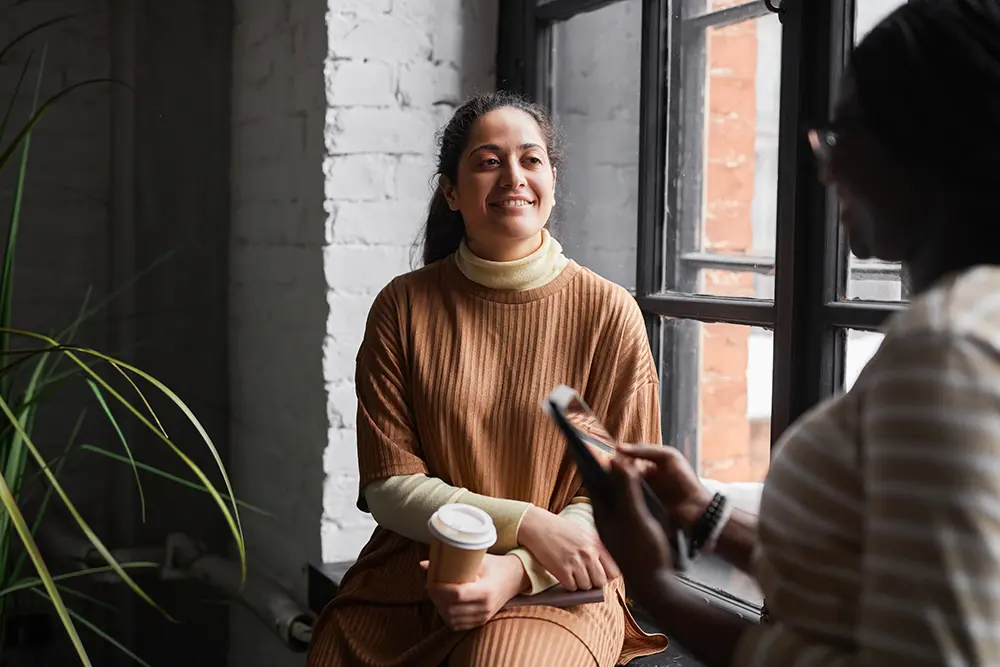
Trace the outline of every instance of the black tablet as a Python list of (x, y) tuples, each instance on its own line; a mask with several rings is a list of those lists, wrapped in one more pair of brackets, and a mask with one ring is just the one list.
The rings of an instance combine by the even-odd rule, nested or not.
[[(543, 402), (543, 408), (567, 439), (569, 453), (580, 472), (584, 485), (594, 498), (610, 507), (614, 505), (613, 481), (609, 473), (599, 461), (592, 448), (610, 457), (614, 457), (617, 442), (575, 390), (565, 385), (558, 385)], [(682, 548), (683, 534), (671, 527), (669, 516), (659, 499), (644, 480), (640, 480), (645, 501), (651, 513), (664, 528), (668, 536), (675, 567), (678, 571), (684, 571), (686, 564), (685, 553)]]

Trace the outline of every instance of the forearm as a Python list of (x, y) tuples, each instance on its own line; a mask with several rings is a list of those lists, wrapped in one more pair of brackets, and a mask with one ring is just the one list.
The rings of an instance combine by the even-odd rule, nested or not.
[[(714, 546), (713, 552), (735, 567), (748, 574), (753, 574), (753, 559), (757, 544), (757, 516), (734, 507)], [(690, 531), (707, 507), (707, 501), (701, 500), (678, 510), (677, 517), (685, 532)]]
[(373, 517), (380, 526), (416, 541), (427, 543), (431, 540), (426, 523), (436, 510), (445, 504), (459, 502), (479, 507), (490, 515), (497, 529), (498, 539), (491, 551), (495, 553), (505, 553), (518, 546), (518, 529), (525, 512), (531, 504), (519, 501), (495, 498), (474, 493), (463, 488), (450, 485), (439, 479), (419, 474), (392, 477), (371, 483), (364, 490), (366, 500)]

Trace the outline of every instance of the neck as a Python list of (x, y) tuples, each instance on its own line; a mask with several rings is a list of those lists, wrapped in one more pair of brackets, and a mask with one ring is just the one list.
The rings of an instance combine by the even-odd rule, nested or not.
[(495, 262), (508, 262), (522, 259), (537, 251), (542, 246), (545, 236), (545, 231), (541, 230), (536, 234), (525, 239), (520, 239), (501, 245), (486, 244), (471, 238), (466, 238), (466, 243), (469, 249), (478, 257), (485, 260)]
[(498, 261), (480, 257), (464, 240), (455, 256), (456, 263), (461, 272), (470, 280), (480, 285), (493, 289), (512, 291), (526, 290), (543, 286), (558, 276), (570, 261), (563, 255), (561, 245), (543, 230), (540, 242), (532, 252), (510, 261)]

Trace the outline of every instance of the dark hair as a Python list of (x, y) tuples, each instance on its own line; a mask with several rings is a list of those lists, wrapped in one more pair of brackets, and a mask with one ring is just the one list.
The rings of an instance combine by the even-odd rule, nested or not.
[[(555, 167), (560, 164), (564, 156), (562, 139), (556, 128), (548, 111), (543, 107), (518, 94), (507, 91), (498, 91), (478, 95), (465, 102), (454, 114), (438, 135), (439, 147), (436, 172), (438, 179), (442, 176), (457, 184), (459, 160), (466, 147), (470, 133), (476, 122), (490, 112), (507, 108), (520, 110), (531, 116), (538, 125), (545, 140), (550, 163)], [(424, 266), (449, 256), (457, 250), (465, 234), (464, 222), (460, 213), (450, 209), (439, 181), (436, 186), (429, 207), (423, 235), (422, 257)]]
[(866, 124), (878, 142), (897, 159), (916, 168), (921, 174), (975, 199), (979, 193), (992, 200), (1000, 187), (1000, 0), (912, 0), (897, 9), (873, 29), (852, 52), (849, 69), (856, 86), (856, 95)]

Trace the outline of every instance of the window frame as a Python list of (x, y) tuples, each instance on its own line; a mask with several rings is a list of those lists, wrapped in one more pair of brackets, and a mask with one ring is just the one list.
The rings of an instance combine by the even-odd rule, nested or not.
[[(697, 112), (697, 90), (692, 97), (692, 81), (704, 81), (704, 74), (684, 77), (684, 72), (704, 72), (683, 46), (711, 27), (751, 19), (768, 13), (763, 0), (756, 0), (683, 18), (681, 0), (642, 0), (636, 299), (645, 317), (652, 349), (660, 374), (663, 404), (663, 429), (665, 440), (677, 446), (697, 465), (698, 454), (690, 425), (697, 425), (697, 397), (684, 399), (698, 374), (697, 357), (680, 351), (690, 349), (693, 327), (669, 326), (664, 320), (670, 318), (747, 325), (772, 329), (774, 350), (772, 376), (771, 445), (805, 411), (843, 386), (846, 330), (877, 331), (886, 318), (906, 307), (904, 302), (846, 300), (849, 265), (845, 238), (837, 222), (836, 200), (819, 181), (816, 163), (804, 135), (804, 127), (829, 118), (838, 80), (854, 42), (855, 0), (782, 0), (780, 11), (782, 30), (774, 300), (694, 294), (699, 268), (771, 269), (770, 260), (748, 257), (721, 257), (693, 251), (690, 242), (690, 220), (700, 220), (700, 213), (683, 210), (699, 197), (683, 196), (680, 187), (701, 188), (701, 165), (686, 174), (699, 173), (698, 179), (678, 177), (702, 138), (681, 137), (681, 123), (667, 121)], [(549, 106), (555, 93), (550, 55), (553, 28), (558, 22), (625, 0), (500, 0), (496, 88), (519, 91)], [(855, 266), (854, 272), (898, 270), (863, 261)], [(704, 57), (704, 50), (695, 49), (695, 59)]]

